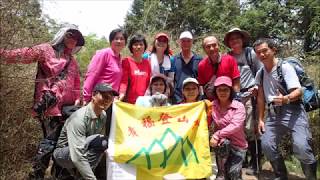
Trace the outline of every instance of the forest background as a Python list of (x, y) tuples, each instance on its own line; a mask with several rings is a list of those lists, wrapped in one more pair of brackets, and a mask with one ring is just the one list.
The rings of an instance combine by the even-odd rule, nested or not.
[[(182, 31), (189, 30), (194, 34), (194, 51), (204, 56), (201, 44), (203, 38), (208, 35), (215, 35), (219, 38), (222, 52), (228, 51), (222, 42), (225, 33), (232, 27), (239, 27), (251, 33), (251, 43), (260, 37), (271, 37), (279, 43), (279, 57), (294, 56), (301, 60), (308, 73), (314, 80), (318, 89), (320, 85), (320, 0), (249, 0), (245, 1), (229, 0), (134, 0), (131, 9), (127, 14), (123, 27), (129, 35), (139, 32), (146, 36), (150, 45), (156, 33), (162, 31), (167, 32), (171, 37), (170, 46), (174, 53), (179, 52), (179, 47), (176, 40)], [(28, 173), (31, 169), (31, 160), (35, 153), (37, 145), (41, 137), (41, 129), (39, 123), (30, 116), (30, 110), (33, 100), (33, 93), (37, 64), (21, 65), (5, 65), (0, 63), (0, 179), (26, 179)], [(52, 18), (42, 14), (39, 0), (21, 0), (16, 1), (2, 0), (0, 4), (0, 48), (10, 49), (30, 46), (51, 40), (53, 36), (62, 25), (67, 23), (57, 24)], [(106, 38), (99, 38), (94, 33), (85, 37), (86, 45), (77, 56), (80, 65), (81, 77), (85, 75), (87, 66), (96, 50), (110, 46)], [(309, 113), (314, 147), (318, 161), (320, 153), (320, 123), (319, 110)], [(292, 149), (283, 147), (282, 151), (287, 160), (287, 165), (290, 171), (301, 173), (299, 162), (292, 156)], [(127, 47), (123, 53), (124, 57), (129, 54)], [(288, 137), (284, 144), (290, 144), (290, 138)]]

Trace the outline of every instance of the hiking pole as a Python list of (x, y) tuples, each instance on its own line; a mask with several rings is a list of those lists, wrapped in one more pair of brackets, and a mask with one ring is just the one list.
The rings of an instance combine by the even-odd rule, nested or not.
[(252, 110), (254, 125), (254, 130), (253, 128), (254, 133), (255, 149), (256, 160), (257, 174), (258, 180), (260, 175), (259, 157), (259, 153), (258, 142), (256, 133), (256, 129), (258, 126), (257, 122), (255, 121), (257, 120), (256, 115), (256, 104), (257, 102), (255, 97), (253, 97), (251, 98), (252, 106), (253, 109)]
[[(256, 133), (256, 129), (258, 125), (256, 121), (256, 103), (257, 103), (256, 98), (252, 96), (252, 93), (247, 91), (248, 92), (242, 92), (240, 95), (243, 104), (246, 104), (247, 101), (251, 101), (252, 109), (252, 120), (254, 124), (253, 123), (254, 128), (252, 129), (253, 131), (254, 140), (255, 144), (255, 153), (257, 172), (257, 176), (259, 180), (260, 171), (259, 160), (259, 152), (258, 141)], [(250, 155), (253, 156), (253, 154)]]

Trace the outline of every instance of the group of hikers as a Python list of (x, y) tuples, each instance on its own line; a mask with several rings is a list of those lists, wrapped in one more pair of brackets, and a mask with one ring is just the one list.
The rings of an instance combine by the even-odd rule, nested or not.
[[(262, 151), (273, 168), (275, 179), (280, 180), (289, 179), (284, 160), (278, 149), (279, 143), (285, 133), (290, 133), (292, 137), (293, 152), (299, 160), (307, 180), (316, 180), (317, 161), (311, 147), (311, 134), (309, 129), (308, 116), (301, 101), (302, 88), (294, 68), (288, 63), (282, 62), (282, 75), (287, 87), (282, 87), (277, 72), (277, 65), (280, 60), (277, 56), (277, 47), (273, 39), (262, 38), (253, 43), (253, 48), (249, 46), (249, 33), (238, 28), (233, 28), (224, 35), (223, 43), (231, 50), (224, 54), (220, 52), (220, 42), (216, 36), (208, 36), (203, 39), (202, 46), (207, 56), (203, 58), (192, 50), (193, 36), (191, 32), (185, 31), (181, 33), (178, 40), (181, 51), (173, 56), (169, 46), (170, 36), (162, 32), (155, 35), (150, 51), (146, 51), (148, 46), (145, 36), (134, 33), (127, 43), (127, 35), (122, 29), (114, 29), (109, 36), (110, 47), (97, 51), (90, 61), (81, 91), (79, 65), (74, 56), (85, 44), (84, 36), (75, 26), (69, 25), (60, 30), (55, 36), (52, 42), (24, 48), (9, 50), (0, 48), (0, 57), (4, 63), (38, 63), (33, 110), (34, 117), (38, 119), (43, 130), (43, 136), (34, 160), (33, 170), (30, 174), (30, 179), (42, 179), (51, 158), (57, 167), (64, 169), (75, 179), (105, 179), (106, 175), (103, 157), (108, 144), (112, 111), (112, 104), (115, 99), (144, 107), (167, 106), (184, 103), (190, 103), (208, 99), (211, 105), (208, 112), (209, 144), (215, 153), (218, 170), (216, 180), (230, 179), (235, 180), (242, 179), (242, 167), (248, 167), (247, 174), (256, 175), (261, 167)], [(123, 59), (121, 52), (127, 44), (131, 54)]]

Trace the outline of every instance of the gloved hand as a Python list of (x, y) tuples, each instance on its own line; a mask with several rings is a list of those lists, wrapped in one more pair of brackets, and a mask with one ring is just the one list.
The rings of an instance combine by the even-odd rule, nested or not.
[[(108, 146), (108, 142), (105, 136), (103, 135), (91, 135), (93, 136), (89, 136), (87, 139), (88, 146), (87, 149), (92, 150), (100, 150), (104, 151)], [(94, 137), (93, 139), (90, 137)]]
[(166, 106), (168, 103), (168, 97), (166, 95), (162, 94), (161, 94), (157, 92), (157, 93), (151, 96), (151, 101), (152, 107), (162, 106)]
[(51, 92), (49, 91), (45, 91), (43, 95), (40, 101), (41, 102), (36, 103), (33, 108), (35, 112), (39, 115), (40, 115), (45, 112), (48, 108), (49, 107), (55, 104), (56, 104), (57, 100), (56, 96)]

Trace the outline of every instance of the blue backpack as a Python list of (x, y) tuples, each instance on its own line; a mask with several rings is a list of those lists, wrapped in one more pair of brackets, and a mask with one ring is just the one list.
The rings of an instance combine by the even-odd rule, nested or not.
[(306, 111), (308, 112), (319, 108), (320, 106), (320, 97), (319, 93), (316, 88), (313, 81), (306, 73), (301, 63), (297, 58), (293, 57), (287, 57), (289, 58), (279, 59), (277, 66), (277, 73), (281, 85), (286, 92), (284, 93), (289, 94), (284, 78), (282, 74), (282, 65), (284, 62), (288, 62), (295, 70), (298, 77), (303, 90), (303, 95), (302, 102)]

